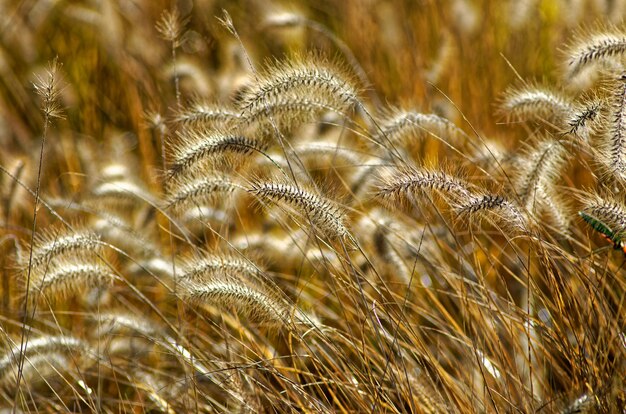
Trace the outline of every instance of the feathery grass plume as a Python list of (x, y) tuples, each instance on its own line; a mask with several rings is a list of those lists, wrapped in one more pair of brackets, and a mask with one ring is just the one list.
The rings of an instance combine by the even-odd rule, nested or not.
[(561, 126), (574, 110), (574, 104), (566, 97), (548, 87), (532, 85), (522, 85), (524, 86), (509, 89), (505, 94), (500, 105), (501, 111), (510, 121), (537, 121), (558, 122), (557, 126)]
[(363, 158), (357, 151), (346, 147), (340, 147), (332, 143), (318, 142), (309, 142), (305, 144), (297, 146), (294, 149), (296, 153), (299, 157), (310, 157), (314, 158), (321, 157), (330, 157), (335, 164), (339, 159), (343, 159), (347, 165), (351, 165), (358, 166), (362, 164)]
[(471, 1), (465, 0), (452, 0), (450, 8), (454, 27), (462, 36), (471, 36), (479, 28), (481, 23), (480, 19), (481, 17), (476, 6)]
[(42, 99), (41, 108), (47, 122), (52, 118), (62, 118), (63, 116), (59, 101), (59, 98), (62, 91), (61, 84), (61, 78), (58, 60), (54, 59), (46, 70), (44, 76), (36, 75), (36, 80), (33, 84), (36, 92)]
[(188, 22), (188, 18), (182, 16), (175, 6), (171, 10), (167, 10), (163, 12), (159, 21), (156, 25), (157, 30), (165, 40), (171, 42), (171, 51), (172, 63), (174, 70), (175, 91), (177, 104), (180, 105), (180, 92), (179, 79), (176, 68), (177, 62), (176, 50), (184, 41), (184, 28)]
[[(7, 384), (14, 382), (17, 375), (18, 362), (23, 358), (27, 361), (33, 360), (32, 364), (34, 368), (41, 362), (45, 362), (48, 358), (52, 358), (52, 354), (65, 355), (75, 353), (82, 354), (90, 352), (88, 344), (81, 340), (68, 336), (41, 336), (41, 337), (29, 339), (23, 349), (18, 342), (0, 358), (0, 383)], [(40, 355), (44, 356), (43, 361), (39, 360), (35, 365), (35, 358)], [(64, 365), (54, 365), (61, 368)]]
[(559, 178), (562, 169), (566, 161), (566, 150), (562, 142), (550, 138), (537, 140), (531, 147), (526, 149), (524, 156), (517, 160), (517, 168), (515, 184), (515, 190), (518, 194), (524, 208), (530, 211), (534, 210), (534, 205), (540, 203), (550, 191), (555, 181)]
[[(70, 253), (73, 254), (79, 252), (89, 252), (97, 254), (101, 245), (98, 236), (85, 228), (78, 228), (72, 229), (51, 227), (44, 229), (37, 234), (34, 241), (32, 249), (32, 258), (30, 265), (34, 268), (44, 265), (54, 258)], [(23, 267), (29, 264), (23, 263)]]
[(291, 308), (276, 294), (267, 290), (267, 285), (261, 289), (252, 287), (235, 278), (222, 275), (216, 276), (201, 282), (185, 281), (179, 285), (183, 298), (194, 302), (207, 304), (223, 310), (233, 309), (239, 314), (247, 318), (251, 321), (283, 325), (288, 324), (290, 320)]
[(559, 236), (567, 236), (571, 233), (569, 229), (572, 221), (572, 216), (570, 207), (566, 200), (562, 195), (558, 193), (558, 189), (553, 186), (550, 188), (545, 188), (540, 205), (540, 211), (548, 217), (548, 218), (556, 228)]
[(410, 111), (398, 109), (392, 109), (388, 111), (388, 115), (380, 121), (381, 131), (375, 134), (374, 139), (383, 145), (398, 143), (402, 144), (413, 138), (422, 138), (431, 136), (441, 140), (447, 144), (449, 139), (454, 139), (460, 136), (466, 136), (465, 132), (460, 129), (453, 123), (445, 118), (435, 114), (425, 114), (414, 111)]
[(186, 174), (175, 178), (173, 183), (169, 186), (165, 202), (165, 208), (181, 211), (189, 207), (215, 203), (218, 200), (223, 203), (227, 197), (231, 195), (237, 190), (245, 188), (228, 177), (220, 176), (213, 172), (203, 172), (202, 174), (195, 172), (190, 174)]
[(333, 172), (340, 176), (342, 186), (353, 186), (358, 180), (363, 179), (363, 166), (367, 164), (365, 160), (366, 154), (354, 149), (347, 147), (340, 147), (335, 144), (328, 142), (309, 142), (305, 144), (296, 146), (294, 149), (295, 154), (309, 172), (314, 174), (321, 173), (328, 177), (327, 172)]
[(508, 8), (507, 12), (510, 25), (512, 29), (519, 30), (523, 28), (534, 15), (538, 11), (537, 6), (538, 0), (509, 0), (507, 3)]
[(453, 40), (453, 35), (446, 30), (441, 37), (441, 43), (438, 48), (437, 53), (430, 65), (426, 74), (426, 80), (434, 85), (438, 84), (443, 77), (451, 68), (451, 62), (457, 52), (457, 48)]
[(160, 279), (164, 277), (168, 278), (172, 278), (174, 274), (175, 268), (171, 261), (164, 259), (161, 257), (148, 257), (142, 260), (132, 259), (137, 260), (126, 268), (127, 272), (135, 274), (143, 274), (147, 273)]
[(267, 14), (263, 20), (263, 24), (262, 28), (264, 29), (272, 27), (281, 28), (286, 28), (301, 25), (306, 18), (299, 14), (292, 12), (281, 10), (282, 11), (277, 11)]
[(222, 128), (236, 123), (240, 118), (238, 113), (233, 109), (221, 105), (208, 103), (201, 100), (195, 100), (187, 106), (182, 108), (177, 111), (174, 120), (186, 127), (213, 129)]
[(181, 92), (186, 92), (187, 95), (191, 95), (199, 97), (207, 97), (211, 95), (213, 87), (211, 80), (201, 62), (196, 61), (187, 57), (165, 66), (163, 70), (165, 77), (175, 82), (178, 80), (179, 87)]
[(205, 254), (197, 253), (190, 257), (185, 259), (177, 276), (181, 281), (189, 281), (199, 283), (206, 281), (221, 274), (226, 274), (246, 278), (251, 276), (256, 277), (260, 271), (259, 267), (247, 259), (231, 254)]
[(116, 162), (112, 162), (103, 166), (100, 171), (101, 178), (105, 181), (113, 181), (127, 179), (132, 173), (128, 167), (128, 166), (121, 163)]
[(609, 125), (603, 137), (603, 144), (599, 155), (601, 163), (612, 177), (618, 178), (621, 182), (626, 183), (626, 74), (612, 84), (610, 107), (610, 117), (608, 121)]
[(133, 203), (138, 200), (154, 205), (156, 202), (154, 195), (144, 186), (129, 180), (128, 177), (105, 181), (95, 184), (91, 187), (90, 196), (101, 201), (112, 201), (117, 204), (121, 201), (125, 201), (129, 203)]
[(305, 252), (299, 251), (298, 246), (300, 232), (298, 231), (288, 237), (282, 237), (272, 233), (267, 234), (253, 233), (248, 234), (234, 238), (231, 243), (237, 249), (247, 254), (262, 255), (264, 259), (270, 261), (274, 265), (278, 264), (288, 266), (301, 259)]
[[(347, 44), (327, 27), (320, 22), (309, 19), (302, 15), (294, 13), (282, 11), (268, 14), (263, 21), (263, 28), (292, 28), (298, 26), (304, 26), (328, 38), (338, 49), (346, 59), (351, 68), (363, 86), (367, 86), (371, 85), (367, 74)], [(380, 107), (380, 100), (376, 92), (368, 89), (368, 93), (375, 106)]]
[(5, 390), (16, 392), (16, 381), (18, 374), (21, 378), (20, 384), (26, 384), (30, 393), (39, 390), (38, 384), (50, 388), (50, 379), (56, 377), (63, 376), (64, 373), (68, 372), (68, 368), (73, 366), (71, 361), (68, 360), (67, 356), (59, 352), (51, 352), (53, 353), (35, 354), (24, 358), (23, 366), (19, 370), (17, 366), (6, 373), (0, 376), (0, 387)]
[(378, 198), (391, 205), (400, 202), (405, 202), (416, 194), (434, 192), (441, 194), (448, 200), (466, 199), (472, 196), (472, 190), (470, 184), (459, 178), (450, 175), (442, 171), (423, 168), (418, 168), (407, 166), (398, 168), (387, 168), (382, 170), (379, 174), (379, 184), (376, 194)]
[(185, 227), (191, 234), (201, 234), (206, 230), (208, 225), (214, 228), (226, 228), (234, 222), (235, 218), (224, 208), (205, 205), (195, 205), (181, 211), (178, 216)]
[(298, 213), (311, 221), (311, 223), (328, 236), (332, 236), (342, 238), (349, 234), (345, 224), (345, 214), (339, 206), (332, 201), (312, 192), (287, 183), (271, 182), (260, 181), (251, 183), (248, 191), (262, 201), (276, 203), (281, 203), (295, 209)]
[(157, 132), (162, 136), (166, 135), (169, 130), (164, 117), (158, 110), (154, 109), (149, 109), (144, 112), (144, 119), (146, 127), (153, 131)]
[(477, 215), (479, 218), (492, 218), (510, 228), (524, 232), (528, 230), (528, 220), (522, 211), (513, 203), (500, 195), (494, 194), (484, 194), (480, 195), (474, 195), (453, 207), (458, 215), (461, 219), (470, 219)]
[[(34, 195), (35, 199), (32, 215), (32, 223), (30, 239), (31, 248), (30, 253), (30, 259), (33, 253), (32, 249), (37, 229), (37, 222), (39, 206), (41, 201), (40, 196), (44, 155), (49, 126), (52, 118), (57, 118), (61, 116), (58, 100), (60, 92), (57, 64), (56, 58), (51, 65), (45, 77), (38, 77), (37, 81), (34, 85), (36, 91), (42, 99), (42, 104), (41, 109), (44, 114), (43, 130), (39, 154), (36, 183)], [(23, 328), (25, 328), (28, 315), (28, 305), (34, 300), (28, 295), (31, 293), (33, 284), (32, 266), (27, 266), (24, 282), (25, 286), (25, 299), (23, 302)], [(16, 388), (20, 388), (24, 363), (23, 355), (20, 354), (16, 384)], [(2, 285), (6, 296), (8, 292), (6, 282)], [(22, 333), (22, 338), (21, 349), (23, 349), (25, 335)], [(17, 393), (13, 403), (17, 405)], [(8, 277), (5, 273), (4, 278)]]
[(122, 179), (114, 181), (104, 182), (95, 185), (91, 192), (94, 197), (105, 198), (109, 197), (114, 198), (124, 198), (136, 196), (140, 198), (151, 197), (144, 188), (135, 183)]
[(160, 249), (150, 239), (139, 233), (128, 220), (120, 215), (105, 211), (96, 211), (97, 217), (91, 224), (92, 228), (106, 241), (111, 244), (128, 252), (144, 257), (152, 257), (160, 255)]
[(251, 153), (263, 151), (266, 145), (263, 141), (240, 135), (200, 129), (188, 128), (179, 133), (179, 142), (173, 146), (171, 153), (172, 159), (169, 171), (169, 177), (171, 178), (188, 170), (204, 161), (213, 160), (231, 154), (240, 160)]
[(128, 329), (148, 338), (153, 339), (160, 334), (160, 326), (148, 319), (136, 317), (135, 315), (118, 312), (105, 312), (89, 315), (98, 323), (98, 327), (96, 331), (97, 336), (108, 336), (121, 330)]
[(411, 280), (411, 271), (403, 259), (398, 253), (387, 236), (388, 231), (387, 227), (388, 223), (383, 222), (378, 224), (373, 235), (373, 241), (376, 252), (386, 265), (394, 269), (395, 274), (402, 283), (408, 284)]
[[(48, 199), (47, 203), (51, 208), (62, 209), (81, 216), (88, 214), (93, 216), (82, 225), (92, 230), (103, 246), (109, 244), (138, 256), (143, 257), (151, 257), (159, 255), (161, 251), (157, 245), (146, 234), (150, 228), (144, 226), (139, 230), (137, 225), (131, 223), (135, 218), (131, 211), (121, 209), (119, 205), (95, 205), (94, 199), (80, 204), (66, 199)], [(118, 211), (112, 211), (116, 207)], [(140, 230), (145, 234), (139, 234)], [(79, 228), (79, 232), (83, 231)]]
[(204, 376), (209, 377), (215, 374), (206, 367), (186, 348), (180, 344), (173, 338), (167, 335), (163, 327), (154, 321), (134, 315), (126, 314), (119, 312), (112, 312), (93, 314), (90, 315), (97, 324), (96, 334), (98, 338), (112, 337), (116, 338), (122, 336), (121, 331), (130, 331), (149, 340), (154, 342), (168, 350), (175, 356), (180, 358), (186, 362), (200, 374)]
[(73, 253), (72, 255), (64, 256), (51, 260), (47, 266), (32, 270), (31, 279), (28, 289), (33, 300), (36, 300), (37, 293), (41, 293), (48, 299), (53, 299), (57, 297), (65, 297), (75, 293), (81, 289), (87, 287), (99, 287), (111, 284), (117, 279), (117, 275), (96, 256), (92, 254), (87, 254)]
[(568, 133), (575, 135), (581, 138), (585, 141), (588, 141), (590, 135), (594, 133), (596, 126), (602, 123), (603, 119), (601, 112), (606, 103), (598, 99), (589, 99), (577, 105), (577, 109), (573, 112), (572, 112), (567, 121)]
[(614, 249), (622, 249), (626, 254), (626, 206), (617, 200), (605, 199), (596, 196), (585, 201), (583, 209), (578, 213), (586, 222), (591, 225), (593, 229), (599, 232), (613, 243)]
[(275, 62), (261, 76), (259, 80), (242, 93), (238, 106), (242, 113), (243, 118), (255, 113), (262, 113), (268, 105), (276, 104), (287, 97), (307, 96), (309, 100), (313, 98), (321, 104), (340, 110), (345, 110), (359, 103), (357, 90), (349, 76), (339, 67), (320, 56), (311, 56), (306, 58)]
[(472, 163), (477, 164), (491, 171), (495, 171), (508, 161), (511, 155), (507, 149), (502, 144), (499, 140), (493, 139), (484, 139), (482, 145), (475, 147), (471, 160)]
[(296, 127), (319, 118), (324, 112), (334, 112), (342, 114), (340, 110), (327, 104), (326, 99), (321, 99), (317, 97), (297, 94), (293, 95), (286, 94), (268, 102), (263, 106), (252, 106), (249, 111), (244, 111), (241, 116), (241, 122), (252, 124), (257, 123), (261, 125), (267, 124), (271, 125), (273, 123), (281, 130), (291, 131)]
[(570, 78), (574, 77), (587, 67), (615, 59), (620, 59), (626, 50), (626, 36), (622, 30), (615, 28), (611, 28), (604, 30), (598, 30), (592, 33), (583, 34), (569, 47), (568, 58), (567, 76)]
[(358, 235), (365, 240), (371, 239), (373, 234), (377, 231), (383, 232), (387, 243), (403, 258), (407, 258), (413, 264), (420, 265), (414, 261), (417, 256), (429, 256), (432, 258), (438, 256), (440, 252), (437, 243), (453, 243), (449, 238), (449, 234), (448, 230), (433, 225), (429, 231), (425, 233), (415, 226), (414, 220), (407, 217), (403, 217), (381, 208), (373, 208), (368, 212), (368, 216), (364, 216), (355, 226), (359, 229)]
[(156, 28), (163, 38), (163, 39), (173, 43), (175, 47), (179, 47), (182, 40), (183, 42), (183, 30), (189, 19), (189, 17), (183, 17), (177, 8), (173, 8), (170, 10), (165, 10), (162, 14), (160, 20), (156, 23)]

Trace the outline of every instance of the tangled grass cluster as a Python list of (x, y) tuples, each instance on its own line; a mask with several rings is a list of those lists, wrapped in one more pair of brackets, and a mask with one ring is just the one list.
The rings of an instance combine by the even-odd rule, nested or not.
[(0, 404), (17, 412), (311, 412), (442, 413), (507, 412), (536, 413), (623, 412), (626, 402), (625, 258), (626, 248), (626, 33), (619, 23), (626, 14), (626, 2), (602, 0), (509, 1), (475, 0), (360, 2), (303, 2), (286, 7), (268, 1), (179, 1), (169, 5), (146, 0), (83, 2), (60, 0), (0, 4), (0, 215), (1, 219)]

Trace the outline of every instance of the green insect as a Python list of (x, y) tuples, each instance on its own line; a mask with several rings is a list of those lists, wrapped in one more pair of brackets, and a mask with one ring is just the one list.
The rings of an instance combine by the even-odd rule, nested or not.
[(625, 234), (619, 233), (615, 233), (609, 226), (598, 219), (582, 211), (579, 211), (579, 215), (595, 230), (602, 234), (604, 238), (605, 238), (612, 243), (615, 250), (622, 250), (626, 255), (626, 240), (624, 240)]

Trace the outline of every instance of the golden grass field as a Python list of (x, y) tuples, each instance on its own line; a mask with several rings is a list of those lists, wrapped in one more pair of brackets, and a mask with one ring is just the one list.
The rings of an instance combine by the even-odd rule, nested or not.
[(626, 405), (626, 27), (626, 0), (321, 0), (317, 1), (227, 0), (14, 0), (0, 5), (0, 412), (151, 413), (624, 413)]

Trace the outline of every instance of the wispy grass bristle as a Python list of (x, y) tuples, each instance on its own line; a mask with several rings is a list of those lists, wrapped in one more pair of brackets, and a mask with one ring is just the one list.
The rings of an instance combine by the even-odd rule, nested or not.
[(87, 252), (98, 253), (101, 246), (100, 241), (97, 235), (86, 229), (62, 229), (54, 228), (41, 231), (37, 236), (32, 249), (32, 256), (29, 263), (23, 263), (22, 268), (30, 265), (35, 268), (44, 265), (54, 258), (69, 253), (73, 253), (82, 251)]
[(528, 220), (524, 213), (513, 203), (500, 195), (492, 194), (485, 194), (478, 196), (474, 196), (466, 201), (455, 206), (455, 210), (458, 216), (464, 219), (471, 219), (476, 217), (480, 219), (483, 213), (486, 213), (486, 217), (495, 219), (497, 221), (516, 230), (527, 231), (529, 228)]
[(238, 104), (243, 116), (247, 117), (255, 113), (262, 114), (266, 105), (274, 105), (286, 96), (308, 95), (314, 97), (315, 101), (326, 106), (338, 109), (353, 107), (359, 102), (357, 89), (343, 71), (327, 62), (322, 57), (312, 57), (303, 59), (279, 62), (269, 67), (256, 84), (244, 91)]
[(549, 139), (540, 139), (531, 147), (527, 148), (523, 157), (518, 159), (518, 176), (515, 182), (515, 189), (519, 196), (524, 206), (527, 210), (532, 211), (535, 205), (540, 204), (549, 194), (554, 183), (559, 178), (566, 160), (566, 149), (563, 143), (557, 140)]
[(233, 154), (239, 158), (244, 157), (249, 154), (263, 150), (265, 144), (263, 142), (241, 135), (193, 129), (189, 129), (179, 134), (179, 141), (174, 147), (172, 151), (172, 159), (169, 171), (169, 177), (174, 177), (177, 175), (189, 170), (203, 161), (209, 162), (229, 154)]
[(221, 276), (200, 283), (187, 281), (181, 285), (181, 293), (186, 299), (196, 303), (205, 303), (223, 310), (234, 310), (251, 321), (283, 326), (289, 324), (291, 310), (282, 300), (277, 298), (272, 294), (259, 289), (255, 289), (233, 278)]
[(31, 299), (45, 296), (46, 299), (51, 300), (68, 296), (77, 293), (81, 290), (88, 287), (103, 287), (111, 284), (118, 278), (116, 274), (96, 257), (75, 254), (70, 257), (65, 257), (54, 260), (44, 267), (32, 271), (29, 287)]
[(272, 123), (281, 130), (290, 130), (300, 125), (320, 118), (323, 113), (328, 112), (334, 112), (341, 113), (342, 108), (328, 104), (327, 99), (303, 97), (295, 93), (294, 96), (286, 95), (282, 95), (260, 106), (253, 105), (241, 114), (242, 122), (247, 123), (258, 123), (272, 125)]
[(626, 35), (620, 31), (616, 30), (606, 30), (588, 34), (581, 36), (575, 44), (571, 46), (568, 55), (568, 66), (567, 70), (569, 78), (576, 75), (589, 65), (596, 64), (611, 59), (619, 59), (626, 51)]
[(199, 255), (185, 260), (182, 265), (179, 273), (177, 277), (184, 281), (197, 282), (207, 281), (216, 276), (223, 275), (237, 275), (245, 278), (255, 277), (261, 270), (252, 262), (242, 257), (235, 256), (231, 254), (210, 254), (208, 255)]
[(210, 104), (198, 100), (185, 107), (181, 108), (176, 114), (174, 120), (188, 127), (201, 128), (210, 128), (219, 129), (229, 125), (234, 124), (239, 120), (240, 116), (235, 110), (216, 104)]
[(378, 142), (384, 145), (391, 143), (402, 143), (414, 139), (419, 139), (430, 136), (446, 141), (458, 141), (458, 137), (465, 136), (465, 133), (453, 123), (447, 119), (436, 114), (426, 114), (413, 111), (407, 111), (395, 109), (381, 122), (381, 129), (374, 138)]
[(349, 234), (348, 230), (345, 224), (345, 214), (335, 203), (318, 195), (293, 185), (276, 182), (261, 182), (250, 184), (249, 192), (265, 202), (279, 203), (283, 203), (293, 208), (297, 211), (306, 219), (310, 219), (312, 223), (326, 234), (338, 237), (343, 237)]
[(154, 198), (151, 192), (139, 184), (123, 179), (101, 182), (93, 187), (90, 195), (95, 198), (99, 199), (128, 200), (141, 200), (150, 203), (154, 203)]
[(157, 30), (165, 40), (175, 43), (177, 48), (182, 39), (183, 31), (188, 18), (182, 16), (179, 10), (175, 7), (164, 11), (156, 25)]
[(47, 119), (56, 118), (62, 118), (63, 114), (60, 101), (60, 95), (62, 91), (61, 81), (60, 66), (57, 59), (54, 59), (45, 71), (45, 74), (36, 76), (36, 80), (33, 84), (35, 90), (42, 100), (41, 105), (41, 109), (44, 115)]
[(602, 152), (599, 155), (600, 163), (604, 165), (609, 174), (625, 183), (626, 183), (626, 83), (626, 79), (620, 79), (613, 82), (611, 93), (609, 123), (607, 130), (604, 135)]
[(442, 171), (421, 168), (407, 167), (383, 170), (380, 174), (380, 183), (376, 193), (379, 198), (390, 203), (401, 201), (416, 194), (435, 191), (440, 193), (452, 200), (460, 198), (467, 198), (471, 196), (472, 192), (471, 186), (463, 180), (448, 174)]
[(35, 360), (39, 355), (52, 360), (52, 354), (60, 354), (62, 355), (75, 353), (79, 354), (89, 352), (89, 348), (88, 344), (79, 339), (68, 336), (42, 336), (30, 339), (25, 344), (17, 343), (7, 350), (2, 358), (0, 358), (0, 382), (6, 385), (15, 380), (17, 373), (18, 361), (20, 358), (33, 359), (33, 366)]
[(159, 326), (144, 318), (140, 318), (126, 313), (103, 312), (92, 316), (98, 325), (97, 335), (101, 336), (105, 336), (113, 334), (120, 330), (130, 330), (139, 333), (147, 338), (153, 338), (159, 335)]
[(223, 177), (206, 172), (202, 174), (196, 173), (177, 178), (168, 190), (168, 194), (165, 201), (165, 208), (181, 211), (188, 207), (209, 204), (218, 201), (224, 202), (224, 200), (238, 190), (244, 190), (244, 187), (238, 184), (233, 180), (227, 177)]
[(572, 113), (567, 122), (568, 130), (569, 133), (579, 136), (587, 142), (589, 135), (595, 132), (596, 126), (602, 122), (602, 114), (601, 112), (605, 104), (600, 100), (596, 100), (592, 99), (587, 102), (584, 102), (576, 111)]
[(526, 85), (519, 88), (512, 89), (506, 92), (501, 105), (501, 110), (506, 117), (511, 121), (551, 121), (561, 123), (574, 111), (573, 103), (566, 97), (548, 88), (541, 86)]

